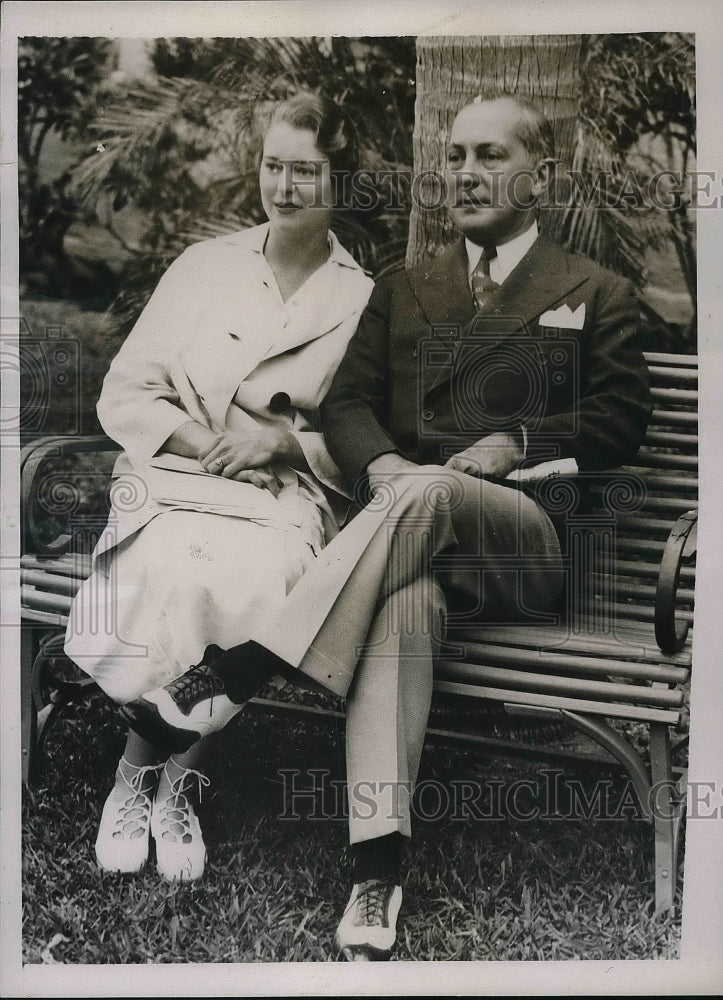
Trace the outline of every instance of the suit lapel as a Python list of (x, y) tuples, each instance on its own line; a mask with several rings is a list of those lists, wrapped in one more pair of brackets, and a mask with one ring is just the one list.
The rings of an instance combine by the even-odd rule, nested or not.
[(520, 320), (517, 328), (530, 327), (532, 321), (553, 305), (564, 299), (588, 278), (577, 265), (574, 256), (566, 252), (557, 244), (542, 233), (524, 257), (490, 299), (489, 310), (491, 315), (502, 317), (514, 317)]
[(469, 324), (475, 314), (475, 305), (469, 285), (466, 254), (463, 240), (459, 240), (447, 248), (437, 257), (425, 262), (406, 274), (413, 293), (431, 326), (457, 327), (461, 333)]
[[(484, 353), (492, 351), (510, 334), (524, 330), (529, 332), (535, 319), (552, 306), (558, 303), (588, 279), (576, 265), (575, 258), (542, 233), (502, 285), (488, 298), (487, 307), (482, 315), (477, 315), (468, 282), (467, 259), (463, 239), (451, 246), (425, 271), (420, 267), (413, 278), (410, 273), (410, 284), (430, 323), (440, 326), (458, 326), (460, 332), (451, 345), (453, 354), (450, 365), (441, 367), (425, 385), (425, 394), (450, 379), (455, 371), (455, 364), (462, 342), (476, 331), (485, 335)], [(483, 352), (478, 348), (474, 351), (475, 363), (479, 363)]]

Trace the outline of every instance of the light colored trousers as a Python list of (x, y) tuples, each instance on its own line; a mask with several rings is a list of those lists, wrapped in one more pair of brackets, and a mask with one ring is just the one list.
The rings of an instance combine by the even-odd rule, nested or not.
[(460, 616), (478, 621), (523, 620), (558, 608), (563, 578), (559, 543), (549, 516), (521, 491), (434, 466), (423, 466), (393, 478), (326, 548), (286, 598), (280, 611), (251, 637), (326, 688), (347, 698), (347, 774), (351, 844), (395, 832), (411, 836), (411, 797), (419, 766), (431, 699), (434, 659), (442, 642), (448, 600)]

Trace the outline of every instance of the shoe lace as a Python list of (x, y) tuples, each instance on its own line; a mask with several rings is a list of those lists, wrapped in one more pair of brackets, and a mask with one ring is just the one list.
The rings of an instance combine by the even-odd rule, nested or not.
[(358, 893), (356, 901), (359, 922), (366, 926), (378, 925), (384, 921), (388, 902), (396, 884), (391, 876), (386, 878), (370, 880), (361, 884)]
[[(148, 775), (152, 773), (155, 779), (163, 764), (138, 766), (132, 764), (122, 757), (118, 767), (118, 771), (124, 783), (131, 793), (117, 810), (116, 828), (113, 832), (113, 837), (123, 837), (131, 839), (136, 835), (144, 832), (148, 824), (152, 805), (151, 793), (155, 787), (156, 781), (147, 782)], [(135, 769), (130, 778), (126, 776), (124, 766)]]
[(178, 706), (182, 709), (208, 697), (213, 699), (214, 695), (224, 694), (224, 682), (212, 670), (208, 664), (200, 663), (193, 666), (184, 674), (168, 685), (166, 689)]
[(186, 768), (174, 779), (170, 778), (167, 765), (163, 769), (170, 786), (170, 792), (166, 797), (161, 806), (162, 810), (161, 820), (162, 836), (164, 840), (188, 843), (193, 839), (193, 832), (191, 826), (191, 818), (192, 806), (187, 794), (191, 789), (195, 778), (199, 804), (202, 798), (202, 789), (210, 786), (210, 779), (200, 771)]

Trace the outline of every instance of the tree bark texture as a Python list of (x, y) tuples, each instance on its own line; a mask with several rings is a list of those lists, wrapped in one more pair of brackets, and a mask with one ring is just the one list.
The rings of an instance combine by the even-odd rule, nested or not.
[[(580, 35), (539, 35), (535, 36), (441, 36), (419, 37), (417, 41), (417, 92), (413, 143), (414, 163), (413, 200), (406, 264), (413, 266), (426, 256), (434, 255), (453, 239), (455, 231), (447, 219), (445, 207), (441, 204), (447, 139), (456, 113), (477, 96), (493, 97), (502, 92), (515, 94), (534, 102), (553, 122), (557, 158), (564, 160), (557, 169), (560, 175), (571, 158), (578, 110), (581, 39)], [(541, 228), (554, 236), (559, 228), (561, 210), (549, 208), (540, 212)]]

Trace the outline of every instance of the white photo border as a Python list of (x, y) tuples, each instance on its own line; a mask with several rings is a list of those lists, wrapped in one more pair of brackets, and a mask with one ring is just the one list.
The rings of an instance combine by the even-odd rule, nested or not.
[[(3, 670), (0, 794), (1, 905), (0, 918), (0, 996), (69, 996), (456, 995), (520, 995), (715, 994), (723, 988), (723, 819), (690, 821), (687, 830), (681, 959), (661, 962), (393, 963), (363, 966), (338, 964), (97, 966), (21, 966), (20, 748), (19, 647), (19, 574), (15, 571), (19, 542), (19, 447), (5, 438), (2, 451), (2, 526), (0, 662)], [(219, 2), (26, 2), (4, 0), (0, 66), (2, 137), (2, 290), (0, 317), (18, 316), (16, 96), (17, 38), (24, 35), (91, 35), (107, 37), (317, 35), (551, 34), (675, 30), (695, 33), (697, 58), (698, 171), (723, 169), (723, 129), (719, 128), (722, 87), (723, 6), (714, 0), (602, 0), (591, 6), (564, 0), (510, 0), (492, 5), (444, 0), (335, 0), (259, 0)], [(721, 587), (717, 571), (723, 560), (723, 478), (718, 451), (723, 431), (723, 268), (723, 211), (719, 208), (698, 213), (699, 351), (701, 358), (701, 512), (692, 698), (691, 780), (723, 786), (723, 696)], [(11, 373), (3, 372), (3, 412), (18, 406), (18, 390)]]

